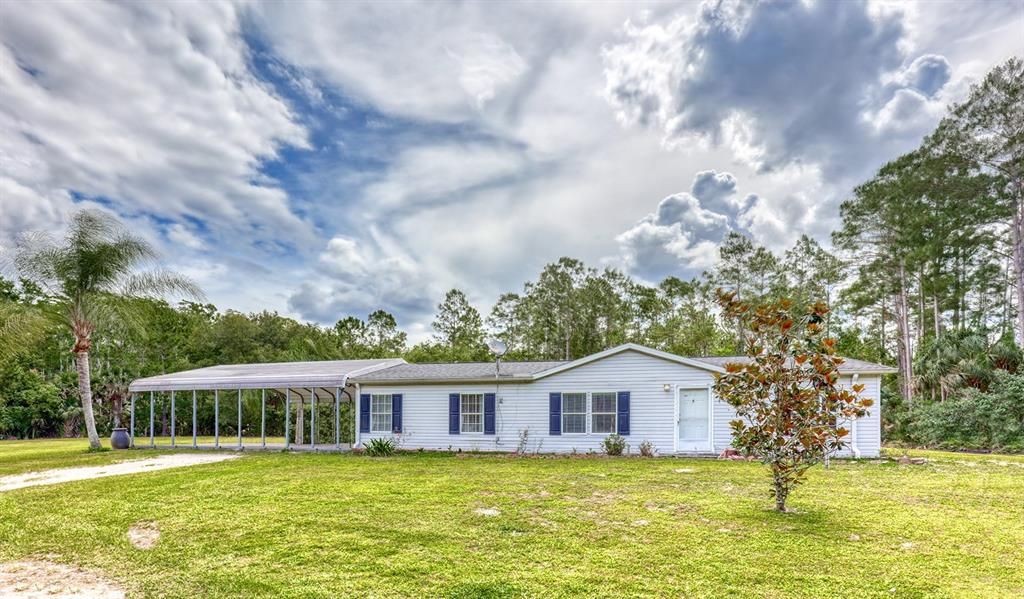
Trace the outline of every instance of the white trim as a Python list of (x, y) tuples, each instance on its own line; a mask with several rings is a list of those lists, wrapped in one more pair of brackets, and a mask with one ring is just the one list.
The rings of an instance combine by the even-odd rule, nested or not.
[[(560, 434), (564, 436), (590, 436), (590, 391), (576, 391), (560, 391)], [(584, 410), (582, 413), (584, 416), (584, 430), (581, 432), (571, 432), (567, 433), (565, 429), (565, 418), (567, 414), (565, 408), (566, 394), (580, 395), (581, 393), (584, 397)], [(579, 412), (573, 412), (569, 414), (576, 415), (582, 414)]]
[(626, 343), (549, 369), (532, 375), (532, 380), (537, 380), (627, 351), (635, 351), (647, 355), (713, 372), (724, 373), (726, 369), (706, 363), (633, 343)]
[[(861, 456), (861, 452), (857, 444), (857, 421), (858, 419), (855, 415), (851, 420), (851, 451), (855, 459), (859, 459)], [(859, 377), (859, 373), (854, 373), (851, 379), (851, 393), (853, 388), (857, 383)]]
[[(713, 408), (713, 394), (711, 385), (703, 386), (688, 386), (676, 385), (674, 392), (675, 413), (674, 436), (674, 447), (675, 453), (701, 452), (703, 451), (714, 452)], [(680, 424), (681, 416), (679, 408), (682, 391), (705, 391), (707, 395), (708, 405), (707, 420), (708, 430), (706, 447), (693, 449), (689, 448), (681, 449), (679, 445)]]
[(353, 412), (354, 414), (354, 439), (353, 448), (359, 448), (361, 439), (360, 430), (360, 416), (361, 388), (359, 383), (356, 383), (353, 400), (354, 406)]
[(408, 364), (403, 358), (389, 358), (383, 360), (379, 363), (375, 364), (347, 373), (345, 378), (353, 378), (359, 375), (369, 373), (399, 365)]
[[(588, 394), (587, 426), (588, 434), (595, 435), (607, 435), (618, 434), (618, 391), (590, 391)], [(612, 415), (613, 431), (609, 432), (595, 432), (593, 429), (593, 418), (594, 414), (593, 407), (593, 393), (609, 394), (612, 395), (613, 403), (613, 412), (600, 412), (596, 414), (607, 416)]]
[(679, 421), (679, 403), (678, 399), (679, 385), (675, 383), (672, 387), (673, 407), (673, 453), (679, 453), (678, 431)]
[(714, 383), (709, 383), (707, 387), (708, 389), (708, 409), (709, 413), (708, 417), (709, 421), (709, 447), (712, 453), (716, 453), (715, 442), (715, 429), (714, 408), (715, 396), (713, 386), (714, 388)]
[[(370, 423), (369, 430), (370, 434), (387, 434), (392, 433), (394, 428), (393, 419), (393, 394), (389, 393), (378, 393), (370, 393)], [(387, 408), (386, 412), (375, 412), (379, 415), (386, 415), (391, 417), (391, 425), (385, 429), (375, 429), (373, 417), (375, 413), (374, 408), (374, 400), (381, 397), (387, 398), (386, 404)]]
[[(471, 392), (465, 393), (459, 392), (459, 435), (484, 435), (486, 430), (485, 421), (485, 411), (486, 393), (481, 393)], [(467, 414), (479, 414), (480, 420), (480, 431), (466, 431), (463, 426), (464, 422), (463, 417)], [(462, 404), (464, 396), (480, 396), (480, 410), (478, 413), (465, 411)]]

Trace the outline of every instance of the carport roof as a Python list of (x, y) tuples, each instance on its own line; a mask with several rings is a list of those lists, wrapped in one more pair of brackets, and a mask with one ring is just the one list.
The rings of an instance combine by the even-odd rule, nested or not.
[(405, 363), (401, 358), (382, 359), (296, 362), (220, 365), (138, 379), (132, 382), (129, 388), (130, 392), (183, 390), (246, 389), (325, 388), (343, 386), (349, 377)]

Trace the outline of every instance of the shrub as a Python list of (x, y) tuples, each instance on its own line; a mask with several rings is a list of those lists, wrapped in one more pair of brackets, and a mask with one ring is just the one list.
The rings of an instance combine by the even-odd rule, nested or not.
[(949, 449), (979, 449), (1009, 451), (1024, 451), (1024, 404), (1021, 400), (1024, 395), (1024, 375), (997, 372), (993, 383), (986, 393), (970, 388), (961, 390), (945, 401), (915, 406), (912, 412), (913, 419), (910, 425), (911, 439), (915, 442), (926, 446)]
[(648, 440), (643, 440), (640, 444), (638, 448), (641, 456), (646, 457), (654, 457), (656, 453), (656, 448), (652, 442)]
[(910, 438), (911, 413), (899, 393), (883, 387), (880, 394), (881, 404), (881, 435), (883, 443), (906, 443)]
[(527, 448), (529, 441), (529, 428), (525, 428), (519, 430), (518, 436), (518, 440), (516, 452), (517, 454), (522, 455), (526, 453)]
[(393, 455), (397, 449), (397, 444), (392, 438), (373, 438), (368, 443), (364, 443), (367, 455), (374, 457), (384, 457)]
[(607, 454), (611, 456), (621, 456), (628, 448), (625, 438), (617, 434), (611, 434), (602, 440), (602, 447)]

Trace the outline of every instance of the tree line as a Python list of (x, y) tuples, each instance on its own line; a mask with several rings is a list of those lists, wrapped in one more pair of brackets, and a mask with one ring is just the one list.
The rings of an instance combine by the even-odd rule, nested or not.
[[(568, 256), (545, 266), (534, 280), (500, 296), (490, 310), (482, 314), (461, 289), (451, 289), (438, 305), (431, 339), (412, 345), (393, 315), (383, 310), (340, 318), (333, 326), (303, 323), (270, 311), (244, 314), (199, 301), (169, 302), (137, 294), (119, 300), (132, 314), (131, 320), (114, 320), (90, 336), (89, 363), (102, 426), (109, 428), (110, 416), (133, 378), (221, 363), (399, 357), (415, 362), (492, 360), (484, 341), (493, 336), (507, 343), (511, 360), (570, 360), (630, 341), (682, 355), (734, 355), (742, 352), (747, 333), (743, 319), (724, 315), (717, 306), (715, 290), (726, 289), (748, 304), (786, 299), (800, 309), (822, 302), (828, 309), (824, 327), (842, 356), (896, 365), (900, 373), (882, 389), (887, 439), (936, 445), (1024, 447), (1024, 404), (1019, 369), (1024, 332), (1024, 64), (1015, 57), (990, 72), (963, 103), (957, 104), (917, 149), (882, 166), (874, 177), (858, 186), (841, 207), (841, 225), (833, 234), (831, 252), (804, 234), (784, 253), (776, 253), (733, 231), (720, 244), (717, 265), (689, 281), (674, 276), (650, 285), (614, 268), (596, 269)], [(18, 436), (56, 435), (77, 432), (74, 338), (52, 321), (0, 365), (0, 434)], [(28, 271), (0, 281), (0, 348), (13, 345), (6, 324), (34, 311), (45, 312), (61, 301)], [(973, 424), (956, 424), (957, 416), (970, 412)]]

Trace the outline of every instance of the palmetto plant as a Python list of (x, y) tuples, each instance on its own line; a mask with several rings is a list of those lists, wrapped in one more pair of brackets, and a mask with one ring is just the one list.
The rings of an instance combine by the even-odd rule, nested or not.
[(44, 233), (27, 234), (18, 240), (13, 256), (13, 263), (20, 276), (39, 284), (49, 295), (48, 301), (39, 303), (35, 310), (13, 313), (1, 333), (9, 341), (51, 324), (65, 328), (72, 336), (83, 416), (91, 448), (100, 449), (93, 412), (90, 373), (89, 354), (94, 334), (117, 321), (127, 327), (137, 327), (140, 320), (138, 298), (176, 294), (197, 298), (203, 295), (197, 286), (186, 278), (157, 268), (157, 252), (148, 242), (128, 232), (115, 217), (97, 210), (83, 210), (73, 214), (65, 237), (59, 241)]
[(919, 392), (931, 395), (933, 400), (944, 400), (959, 389), (970, 387), (985, 391), (995, 378), (995, 368), (1015, 372), (1020, 362), (1020, 351), (1007, 341), (991, 344), (984, 333), (975, 331), (945, 331), (941, 336), (927, 340), (920, 349), (915, 361), (916, 385)]

